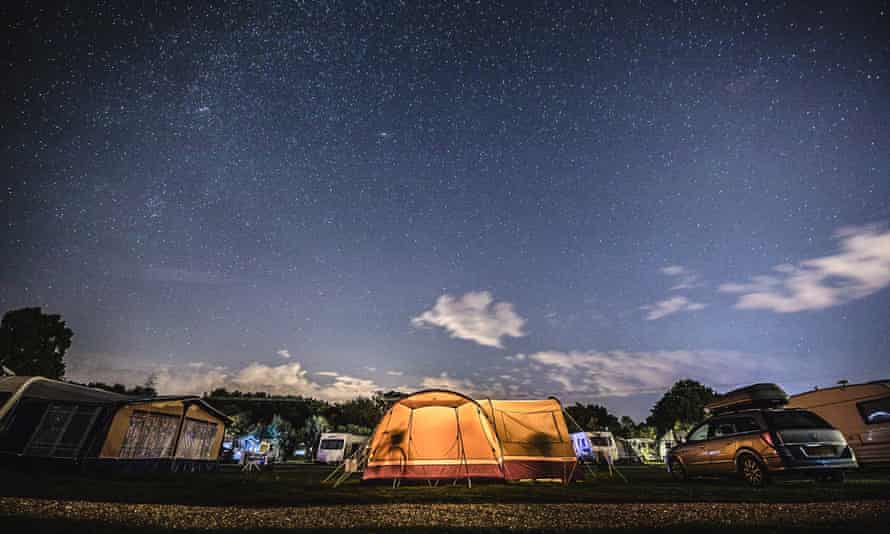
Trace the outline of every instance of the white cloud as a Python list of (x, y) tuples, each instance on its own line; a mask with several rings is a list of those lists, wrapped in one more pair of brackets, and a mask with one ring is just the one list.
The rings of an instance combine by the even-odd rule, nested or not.
[(499, 383), (492, 381), (495, 379), (489, 379), (489, 383), (484, 385), (479, 384), (467, 378), (459, 378), (450, 376), (446, 371), (437, 376), (423, 377), (421, 380), (419, 389), (443, 389), (458, 392), (475, 398), (496, 397), (502, 397), (506, 395), (506, 389)]
[(312, 395), (317, 386), (306, 377), (307, 373), (299, 362), (290, 363), (274, 366), (255, 362), (248, 365), (233, 375), (226, 377), (226, 383), (233, 388), (245, 391), (264, 391), (275, 394)]
[(447, 372), (442, 372), (439, 376), (431, 377), (423, 377), (420, 383), (421, 388), (426, 389), (444, 389), (462, 392), (475, 390), (476, 386), (470, 379), (460, 379), (449, 376)]
[(401, 371), (388, 370), (386, 373), (387, 375), (394, 376), (402, 376), (405, 374)]
[(718, 289), (723, 292), (740, 294), (734, 307), (741, 309), (766, 309), (781, 313), (787, 313), (822, 309), (842, 304), (868, 296), (890, 285), (890, 231), (882, 230), (875, 226), (845, 228), (835, 234), (840, 241), (840, 251), (833, 255), (803, 261), (796, 265), (783, 264), (773, 268), (779, 275), (753, 277), (749, 283), (742, 284), (732, 283), (723, 284)]
[(144, 383), (150, 376), (154, 378), (156, 388), (160, 394), (181, 395), (198, 395), (223, 386), (228, 390), (259, 391), (281, 395), (303, 395), (331, 401), (340, 401), (360, 396), (370, 396), (380, 388), (371, 380), (357, 378), (330, 371), (322, 371), (314, 374), (333, 380), (329, 383), (323, 384), (310, 379), (307, 372), (298, 361), (275, 365), (253, 362), (238, 370), (232, 370), (227, 367), (200, 362), (190, 363), (177, 366), (150, 364), (128, 364), (124, 370), (109, 364), (110, 358), (79, 358), (66, 375), (69, 379), (81, 382), (101, 381), (109, 383), (120, 383), (131, 386)]
[(276, 351), (276, 355), (277, 354), (282, 357), (288, 359), (292, 357), (292, 356), (287, 349), (283, 349)]
[(368, 397), (372, 396), (374, 392), (381, 389), (371, 380), (341, 375), (339, 375), (332, 384), (320, 388), (316, 396), (323, 399), (333, 401), (342, 401), (352, 399), (358, 397)]
[(669, 290), (679, 290), (700, 287), (704, 285), (700, 280), (700, 276), (695, 272), (689, 269), (679, 265), (669, 265), (661, 269), (662, 273), (675, 279), (673, 286)]
[(642, 306), (641, 309), (647, 311), (646, 320), (657, 320), (672, 314), (684, 311), (693, 311), (702, 309), (707, 305), (700, 303), (691, 301), (685, 297), (681, 296), (677, 296), (648, 305)]
[(502, 338), (506, 336), (513, 337), (521, 337), (525, 335), (522, 330), (525, 320), (514, 312), (512, 304), (507, 302), (493, 302), (493, 297), (489, 292), (470, 292), (457, 299), (448, 294), (440, 295), (433, 308), (412, 319), (412, 324), (418, 327), (428, 325), (441, 327), (448, 331), (452, 337), (473, 341), (481, 345), (502, 348)]
[(687, 271), (684, 267), (677, 265), (670, 265), (661, 269), (662, 273), (669, 276), (678, 276), (683, 274)]
[(528, 356), (529, 360), (542, 366), (541, 376), (557, 384), (563, 393), (582, 393), (593, 396), (622, 396), (662, 392), (679, 378), (692, 377), (713, 385), (727, 383), (727, 367), (733, 365), (732, 382), (753, 382), (773, 376), (777, 366), (774, 362), (766, 363), (754, 357), (730, 351), (664, 351), (642, 352), (608, 351), (542, 351)]

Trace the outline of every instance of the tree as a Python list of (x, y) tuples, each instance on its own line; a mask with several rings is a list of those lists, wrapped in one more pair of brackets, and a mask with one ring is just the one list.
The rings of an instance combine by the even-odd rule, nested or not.
[(303, 436), (306, 442), (310, 458), (314, 458), (315, 451), (322, 433), (326, 432), (331, 428), (328, 422), (323, 416), (317, 415), (313, 415), (306, 420), (303, 432)]
[(0, 323), (0, 363), (19, 375), (37, 375), (57, 379), (63, 377), (65, 372), (64, 355), (70, 346), (73, 333), (59, 314), (46, 314), (39, 307), (19, 309), (7, 312)]
[(580, 402), (565, 409), (569, 414), (585, 431), (598, 430), (608, 430), (614, 432), (618, 432), (621, 427), (618, 418), (614, 415), (608, 412), (608, 409), (603, 406), (595, 404), (582, 405)]
[(626, 416), (621, 416), (619, 423), (620, 423), (620, 429), (615, 435), (620, 437), (627, 438), (634, 437), (638, 425), (635, 423), (631, 417), (624, 415)]
[(359, 397), (354, 399), (337, 404), (333, 407), (330, 419), (333, 425), (337, 427), (355, 426), (370, 429), (374, 428), (383, 415), (379, 404), (372, 399), (363, 397)]
[(716, 391), (696, 381), (688, 379), (684, 379), (675, 383), (653, 407), (646, 423), (654, 427), (659, 435), (671, 429), (687, 429), (704, 417), (704, 406), (716, 397)]

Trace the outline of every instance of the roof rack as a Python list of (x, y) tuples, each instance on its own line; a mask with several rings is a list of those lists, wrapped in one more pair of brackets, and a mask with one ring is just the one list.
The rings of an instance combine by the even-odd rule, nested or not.
[(733, 390), (722, 395), (704, 407), (705, 413), (714, 415), (734, 411), (749, 409), (776, 408), (786, 405), (789, 401), (788, 396), (784, 390), (776, 384), (770, 383), (760, 383)]

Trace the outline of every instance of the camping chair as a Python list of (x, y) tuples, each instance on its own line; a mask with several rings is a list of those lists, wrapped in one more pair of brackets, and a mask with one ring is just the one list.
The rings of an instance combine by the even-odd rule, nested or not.
[(251, 453), (244, 453), (242, 464), (242, 472), (260, 471), (265, 459), (264, 455), (258, 455)]

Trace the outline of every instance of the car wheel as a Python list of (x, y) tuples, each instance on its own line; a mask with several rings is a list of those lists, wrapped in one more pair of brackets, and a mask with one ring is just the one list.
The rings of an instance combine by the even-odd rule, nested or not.
[(671, 476), (675, 481), (682, 482), (688, 481), (688, 475), (685, 468), (680, 461), (675, 458), (671, 458), (669, 465), (670, 469)]
[(744, 482), (753, 487), (763, 487), (767, 482), (767, 473), (765, 468), (760, 460), (751, 454), (743, 454), (738, 461), (738, 466), (739, 474)]

